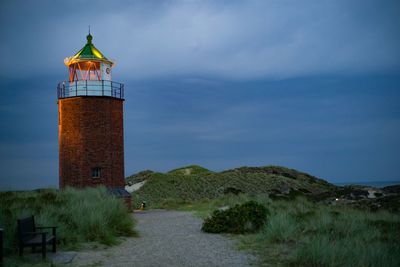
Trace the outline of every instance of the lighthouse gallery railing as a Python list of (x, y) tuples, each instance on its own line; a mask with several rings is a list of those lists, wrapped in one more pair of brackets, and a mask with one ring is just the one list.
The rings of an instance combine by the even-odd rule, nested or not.
[(71, 81), (73, 82), (66, 81), (60, 82), (57, 87), (57, 93), (58, 99), (80, 96), (105, 96), (117, 98), (122, 99), (124, 98), (124, 84), (108, 80), (79, 80), (77, 81)]

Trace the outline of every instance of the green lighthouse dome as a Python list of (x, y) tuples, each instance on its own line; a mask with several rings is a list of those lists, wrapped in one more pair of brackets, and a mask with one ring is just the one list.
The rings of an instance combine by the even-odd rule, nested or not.
[(93, 45), (92, 41), (93, 37), (90, 33), (86, 36), (87, 42), (83, 48), (78, 51), (75, 55), (71, 57), (67, 57), (64, 61), (65, 65), (68, 66), (75, 63), (79, 62), (90, 61), (104, 62), (110, 64), (111, 66), (114, 65), (114, 62), (108, 59)]

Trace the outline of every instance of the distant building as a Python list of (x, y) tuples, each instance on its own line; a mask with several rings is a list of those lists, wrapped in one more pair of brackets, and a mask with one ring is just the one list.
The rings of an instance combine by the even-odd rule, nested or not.
[(124, 84), (112, 81), (111, 72), (114, 62), (106, 58), (92, 43), (92, 36), (89, 32), (86, 45), (73, 56), (65, 59), (64, 63), (68, 68), (69, 80), (58, 83), (59, 147), (59, 185), (61, 189), (68, 186), (81, 188), (91, 186), (103, 185), (114, 195), (125, 199), (126, 203), (130, 203), (130, 194), (125, 191), (124, 170), (123, 108), (124, 96)]

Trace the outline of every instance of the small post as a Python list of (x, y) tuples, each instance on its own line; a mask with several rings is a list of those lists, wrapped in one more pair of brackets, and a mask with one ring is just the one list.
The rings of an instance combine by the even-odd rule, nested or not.
[(65, 91), (66, 85), (65, 81), (63, 81), (61, 86), (60, 87), (60, 93), (59, 97), (62, 98), (66, 97), (65, 96)]
[(42, 250), (42, 259), (45, 259), (46, 257), (46, 233), (42, 233), (42, 246), (41, 244)]

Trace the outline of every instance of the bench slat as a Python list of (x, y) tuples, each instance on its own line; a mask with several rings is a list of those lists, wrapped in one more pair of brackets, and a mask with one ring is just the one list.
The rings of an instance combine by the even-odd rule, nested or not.
[[(40, 235), (38, 235), (33, 238), (26, 240), (23, 242), (27, 245), (38, 245), (42, 244), (42, 236)], [(46, 237), (46, 243), (48, 243), (54, 239), (55, 237), (51, 235), (51, 236)]]

